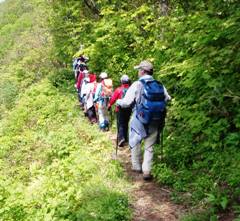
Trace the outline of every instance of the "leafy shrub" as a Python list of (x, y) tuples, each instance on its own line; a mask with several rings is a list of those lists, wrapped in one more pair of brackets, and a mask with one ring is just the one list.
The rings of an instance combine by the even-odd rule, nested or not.
[(107, 157), (112, 150), (112, 145), (106, 137), (99, 136), (98, 128), (90, 126), (83, 118), (83, 116), (79, 117), (79, 109), (73, 109), (75, 99), (60, 93), (46, 79), (37, 85), (34, 85), (25, 92), (26, 94), (18, 101), (18, 105), (12, 111), (4, 121), (2, 126), (4, 129), (1, 135), (0, 144), (2, 148), (0, 165), (1, 171), (0, 175), (2, 179), (0, 191), (2, 194), (0, 201), (1, 208), (0, 213), (4, 220), (16, 219), (20, 220), (44, 219), (59, 220), (130, 220), (130, 215), (128, 198), (123, 192), (126, 186), (125, 182), (118, 164), (112, 162), (111, 158)]
[(61, 69), (55, 72), (52, 72), (52, 74), (50, 74), (48, 78), (49, 78), (50, 82), (56, 87), (64, 88), (65, 87), (70, 83), (68, 82), (72, 82), (73, 83), (74, 76), (73, 75), (69, 70), (70, 69)]

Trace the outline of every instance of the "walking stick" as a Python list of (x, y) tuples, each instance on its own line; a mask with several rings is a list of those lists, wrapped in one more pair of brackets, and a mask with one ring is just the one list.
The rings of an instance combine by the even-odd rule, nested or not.
[(113, 116), (112, 109), (110, 109), (110, 126), (112, 129), (113, 121)]
[(116, 156), (117, 158), (118, 147), (119, 137), (118, 139), (119, 135), (119, 115), (120, 114), (116, 113), (117, 117), (116, 119), (117, 133), (116, 145), (115, 149), (116, 151), (115, 154), (116, 152)]
[(160, 148), (161, 160), (163, 160), (163, 130), (165, 129), (162, 129), (160, 137)]

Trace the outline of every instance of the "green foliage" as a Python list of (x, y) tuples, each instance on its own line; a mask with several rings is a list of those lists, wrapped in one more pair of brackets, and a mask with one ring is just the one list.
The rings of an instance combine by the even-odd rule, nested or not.
[[(182, 192), (191, 192), (191, 200), (197, 204), (208, 199), (209, 194), (216, 197), (216, 201), (209, 203), (208, 207), (213, 207), (214, 211), (228, 209), (239, 195), (237, 190), (240, 179), (239, 172), (239, 148), (240, 134), (239, 128), (240, 117), (239, 106), (240, 98), (239, 89), (240, 85), (239, 70), (240, 55), (239, 50), (239, 21), (240, 9), (237, 1), (171, 1), (171, 10), (169, 16), (165, 17), (160, 16), (157, 1), (129, 1), (108, 1), (100, 0), (96, 2), (101, 15), (95, 17), (93, 12), (85, 14), (86, 5), (69, 0), (67, 4), (59, 0), (52, 3), (54, 18), (52, 24), (52, 32), (55, 37), (55, 51), (58, 61), (63, 64), (70, 63), (73, 56), (77, 54), (80, 44), (85, 44), (84, 53), (90, 57), (89, 65), (91, 71), (98, 73), (102, 71), (107, 71), (117, 85), (120, 75), (124, 73), (128, 74), (134, 79), (138, 78), (133, 68), (140, 60), (147, 59), (151, 60), (154, 64), (155, 77), (164, 83), (173, 98), (169, 106), (164, 143), (164, 161), (155, 160), (153, 174), (158, 181), (172, 186), (176, 190)], [(76, 16), (79, 9), (82, 12), (80, 16)], [(155, 154), (159, 154), (158, 149)]]
[(130, 220), (128, 197), (122, 192), (127, 185), (122, 178), (120, 165), (113, 162), (110, 157), (112, 149), (109, 139), (100, 136), (97, 128), (89, 125), (79, 114), (79, 108), (74, 108), (75, 98), (60, 93), (46, 80), (30, 87), (21, 98), (15, 108), (3, 122), (0, 141), (1, 149), (0, 154), (1, 158), (0, 165), (1, 171), (0, 175), (1, 179), (0, 188), (1, 195), (0, 204), (1, 220), (117, 220)]
[[(187, 202), (201, 206), (203, 202), (209, 211), (199, 215), (195, 219), (192, 215), (188, 220), (216, 220), (216, 212), (232, 206), (238, 211), (236, 206), (239, 196), (240, 166), (239, 162), (240, 122), (239, 66), (240, 62), (239, 43), (239, 24), (240, 8), (237, 0), (189, 1), (171, 1), (171, 12), (165, 17), (160, 16), (159, 2), (138, 0), (110, 1), (101, 0), (91, 1), (92, 5), (85, 5), (86, 1), (51, 1), (47, 4), (40, 0), (8, 0), (1, 5), (0, 14), (0, 52), (1, 76), (0, 83), (1, 137), (0, 164), (1, 220), (78, 220), (82, 217), (91, 220), (130, 220), (127, 198), (122, 192), (124, 185), (119, 177), (108, 178), (114, 174), (119, 174), (119, 167), (106, 158), (109, 144), (107, 140), (99, 139), (98, 133), (84, 123), (82, 119), (78, 119), (78, 110), (72, 111), (74, 99), (64, 90), (72, 84), (71, 63), (73, 57), (80, 53), (79, 48), (82, 43), (85, 47), (83, 52), (90, 57), (90, 70), (97, 73), (107, 71), (117, 85), (121, 74), (129, 74), (133, 80), (137, 78), (136, 73), (133, 68), (140, 60), (149, 59), (154, 63), (155, 77), (163, 82), (173, 98), (169, 106), (164, 141), (164, 158), (161, 162), (156, 156), (153, 169), (153, 173), (157, 181), (172, 186), (176, 191), (189, 193)], [(52, 37), (48, 33), (47, 22), (50, 22)], [(110, 168), (106, 172), (100, 168)], [(94, 146), (100, 147), (97, 152)]]
[(72, 86), (74, 81), (73, 80), (73, 75), (69, 69), (65, 69), (63, 68), (59, 70), (55, 72), (54, 72), (48, 76), (48, 77), (50, 81), (55, 87), (61, 88), (65, 88), (70, 84), (68, 83), (72, 83), (71, 86)]
[[(18, 0), (16, 1), (8, 0), (1, 4), (0, 15), (2, 19), (0, 19), (0, 66), (1, 64), (0, 72), (1, 76), (0, 83), (0, 90), (1, 94), (0, 105), (0, 119), (4, 117), (7, 113), (14, 105), (18, 95), (32, 84), (37, 82), (43, 78), (48, 73), (51, 66), (49, 56), (49, 52), (51, 45), (51, 39), (47, 31), (46, 20), (48, 17), (44, 8), (43, 10), (44, 4), (38, 1), (39, 0), (27, 1)], [(36, 3), (39, 7), (34, 7)]]

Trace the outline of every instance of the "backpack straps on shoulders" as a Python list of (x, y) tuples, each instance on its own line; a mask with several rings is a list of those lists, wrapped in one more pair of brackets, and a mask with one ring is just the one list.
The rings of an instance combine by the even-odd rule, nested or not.
[(163, 85), (160, 81), (153, 79), (140, 79), (139, 81), (145, 86), (147, 83), (152, 82), (157, 82), (159, 84), (163, 86)]

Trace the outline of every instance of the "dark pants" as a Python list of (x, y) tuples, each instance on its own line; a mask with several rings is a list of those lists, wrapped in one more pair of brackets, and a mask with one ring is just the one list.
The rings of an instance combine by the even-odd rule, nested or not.
[(91, 123), (96, 123), (97, 121), (96, 113), (95, 108), (93, 105), (92, 107), (87, 110), (87, 114), (88, 118)]
[(130, 118), (132, 111), (132, 109), (130, 108), (120, 108), (118, 112), (117, 113), (117, 117), (118, 133), (118, 141), (121, 141), (123, 138), (127, 143), (128, 139), (128, 126)]

